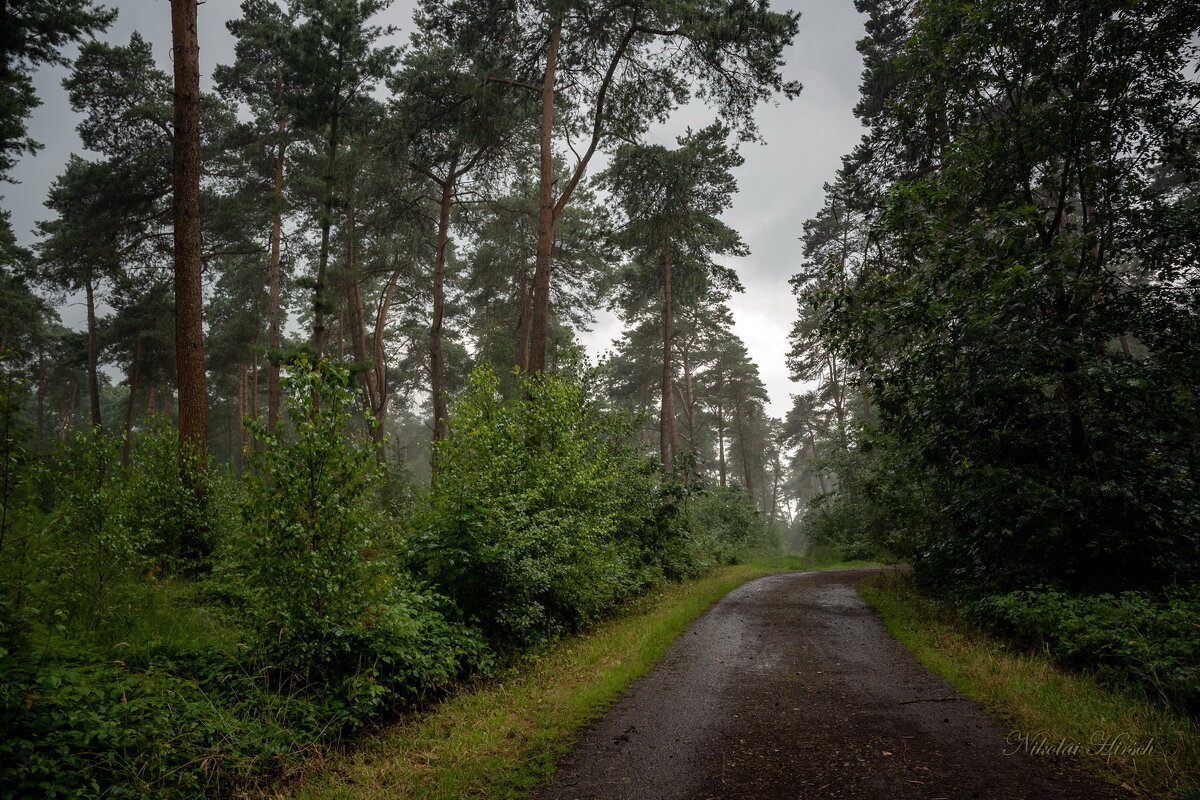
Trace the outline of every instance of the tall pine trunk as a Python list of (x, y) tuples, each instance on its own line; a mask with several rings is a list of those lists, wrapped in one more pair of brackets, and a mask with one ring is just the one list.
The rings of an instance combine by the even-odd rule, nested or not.
[(316, 359), (321, 359), (325, 342), (326, 281), (330, 251), (330, 235), (332, 223), (338, 147), (339, 123), (338, 117), (334, 116), (330, 123), (329, 135), (326, 142), (327, 154), (325, 173), (323, 177), (324, 191), (320, 223), (321, 237), (317, 271), (313, 293), (313, 343)]
[[(718, 413), (717, 417), (718, 423), (717, 427), (718, 439), (718, 458), (719, 480), (720, 486), (723, 488), (727, 486), (727, 471), (725, 447), (725, 433), (726, 429), (724, 407), (723, 400), (718, 401), (717, 409)], [(718, 387), (718, 394), (723, 391), (723, 381), (721, 381)]]
[(134, 344), (131, 369), (129, 398), (127, 406), (122, 453), (122, 466), (128, 466), (131, 449), (131, 438), (136, 406), (137, 394), (139, 386), (141, 354), (141, 335), (140, 330), (134, 340)]
[(87, 372), (89, 391), (91, 424), (95, 427), (100, 428), (102, 424), (98, 374), (98, 346), (96, 325), (94, 277), (89, 267), (85, 284), (86, 306), (87, 346)]
[(672, 468), (672, 460), (678, 449), (675, 428), (675, 417), (673, 403), (673, 379), (672, 358), (673, 318), (671, 289), (672, 249), (668, 240), (664, 251), (663, 264), (662, 357), (661, 402), (660, 425), (660, 454), (665, 478), (669, 476)]
[(206, 448), (206, 383), (203, 346), (200, 207), (199, 202), (200, 163), (199, 48), (197, 36), (197, 0), (171, 0), (174, 77), (173, 204), (175, 251), (174, 257), (177, 379), (179, 394), (179, 428), (181, 442), (200, 452)]
[(433, 303), (429, 342), (430, 372), (430, 384), (433, 413), (432, 428), (434, 442), (442, 440), (446, 431), (447, 405), (445, 383), (445, 370), (442, 346), (442, 333), (444, 313), (444, 291), (445, 269), (451, 209), (454, 199), (454, 177), (456, 162), (452, 161), (447, 172), (447, 177), (441, 184), (436, 250), (432, 281), (432, 291)]
[(270, 262), (268, 288), (268, 378), (267, 419), (269, 431), (274, 433), (278, 424), (281, 394), (279, 361), (282, 342), (281, 286), (282, 282), (281, 251), (283, 208), (284, 174), (286, 147), (285, 137), (286, 121), (280, 118), (277, 129), (279, 138), (274, 165), (274, 183), (273, 196), (275, 208), (270, 238)]
[(742, 404), (740, 400), (735, 403), (734, 409), (735, 423), (739, 440), (742, 459), (743, 475), (745, 483), (745, 488), (750, 497), (754, 499), (754, 492), (751, 468), (743, 421), (743, 413)]
[(45, 402), (47, 387), (47, 374), (44, 345), (39, 344), (38, 357), (38, 378), (36, 396), (36, 450), (41, 453), (45, 446), (44, 438), (45, 432)]
[[(532, 292), (532, 304), (527, 345), (528, 357), (522, 366), (529, 373), (545, 371), (548, 340), (552, 251), (554, 235), (555, 215), (553, 149), (553, 129), (556, 69), (561, 36), (561, 19), (556, 19), (551, 28), (546, 59), (546, 67), (541, 90), (542, 113), (540, 120), (539, 151), (539, 195), (538, 236)], [(518, 355), (526, 348), (518, 341)]]

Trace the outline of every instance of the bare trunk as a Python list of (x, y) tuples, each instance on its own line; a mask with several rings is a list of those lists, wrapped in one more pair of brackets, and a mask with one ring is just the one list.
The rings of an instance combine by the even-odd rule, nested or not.
[(808, 434), (810, 447), (814, 466), (813, 470), (818, 479), (822, 494), (827, 494), (827, 489), (823, 474), (820, 470), (816, 468), (817, 452), (815, 437), (811, 428), (809, 426)]
[(85, 290), (86, 298), (87, 352), (87, 371), (89, 390), (91, 424), (97, 428), (102, 426), (98, 373), (98, 347), (96, 325), (94, 285), (93, 274), (89, 270), (86, 280)]
[(325, 340), (325, 314), (326, 306), (325, 287), (330, 251), (330, 231), (331, 233), (338, 144), (338, 119), (335, 115), (330, 124), (330, 132), (326, 143), (327, 151), (327, 159), (324, 177), (324, 195), (320, 222), (321, 238), (317, 271), (313, 295), (313, 343), (317, 361), (322, 357)]
[(871, 421), (872, 411), (870, 397), (868, 393), (865, 366), (860, 361), (858, 367), (859, 389), (863, 404), (864, 421), (868, 423)]
[(532, 292), (532, 302), (527, 361), (522, 365), (526, 372), (534, 373), (544, 371), (548, 341), (552, 251), (554, 235), (555, 215), (553, 155), (553, 128), (556, 70), (561, 34), (561, 21), (556, 19), (551, 29), (546, 59), (546, 67), (541, 90), (542, 113), (540, 123), (540, 137), (538, 238)]
[(672, 349), (673, 323), (671, 285), (672, 253), (668, 242), (663, 260), (662, 358), (661, 399), (660, 424), (660, 455), (665, 475), (669, 475), (672, 467), (672, 458), (677, 450), (674, 434)]
[(743, 473), (745, 484), (745, 488), (752, 499), (754, 497), (754, 493), (751, 468), (749, 458), (747, 443), (744, 430), (742, 406), (740, 401), (734, 405), (735, 423), (737, 432), (741, 445), (740, 450), (741, 450)]
[(235, 463), (240, 471), (244, 465), (244, 454), (249, 444), (249, 433), (244, 424), (244, 420), (248, 414), (248, 392), (247, 367), (244, 363), (239, 365), (239, 390), (236, 426), (238, 433), (237, 439), (239, 446), (235, 456)]
[(135, 415), (136, 402), (140, 376), (141, 346), (141, 336), (139, 332), (134, 341), (130, 381), (130, 389), (124, 431), (124, 441), (122, 451), (122, 466), (128, 466), (130, 457), (132, 428)]
[(280, 118), (277, 130), (279, 137), (275, 161), (274, 180), (274, 194), (275, 210), (270, 239), (270, 263), (268, 289), (268, 399), (267, 419), (269, 432), (274, 433), (278, 423), (281, 397), (279, 360), (282, 347), (282, 327), (281, 288), (282, 280), (281, 259), (284, 177), (286, 146), (285, 137), (286, 121)]
[(59, 416), (59, 440), (60, 444), (65, 444), (68, 433), (73, 426), (74, 414), (78, 404), (78, 384), (72, 381), (71, 388), (70, 398), (61, 408)]
[(777, 455), (772, 468), (772, 476), (773, 480), (770, 501), (768, 516), (774, 520), (778, 507), (778, 499), (781, 471), (781, 467)]
[(373, 436), (378, 446), (377, 454), (382, 464), (385, 455), (382, 449), (389, 400), (387, 383), (386, 356), (384, 348), (384, 338), (390, 306), (402, 271), (397, 269), (391, 276), (380, 298), (377, 310), (373, 346), (374, 357), (372, 366), (373, 388), (372, 412), (376, 421)]
[[(720, 487), (727, 487), (727, 471), (725, 451), (725, 421), (723, 401), (718, 403), (718, 424), (717, 428), (718, 438), (718, 459), (719, 477)], [(722, 388), (718, 388), (719, 393)]]
[(444, 287), (446, 256), (451, 210), (454, 198), (454, 174), (457, 164), (452, 161), (445, 180), (442, 184), (432, 285), (433, 304), (429, 343), (431, 397), (433, 410), (432, 428), (434, 441), (440, 441), (445, 437), (446, 429), (447, 405), (445, 385), (445, 371), (441, 340), (444, 314)]
[(199, 69), (197, 30), (197, 0), (171, 0), (175, 98), (174, 111), (173, 198), (175, 250), (175, 300), (177, 380), (179, 392), (179, 424), (180, 440), (201, 453), (206, 447), (206, 382), (203, 344), (201, 261), (201, 237), (199, 191), (200, 176)]
[(524, 265), (520, 276), (519, 295), (519, 313), (515, 335), (515, 364), (524, 371), (528, 365), (530, 320), (532, 312), (532, 294), (530, 290), (526, 268)]
[(259, 373), (257, 352), (251, 353), (249, 399), (248, 414), (252, 419), (257, 419), (259, 415)]
[(681, 349), (681, 353), (685, 385), (685, 417), (688, 427), (688, 438), (690, 446), (693, 451), (697, 450), (696, 441), (696, 429), (697, 425), (696, 414), (696, 407), (693, 378), (690, 366), (690, 344), (685, 338), (684, 345)]
[(36, 445), (39, 452), (44, 448), (44, 414), (47, 383), (44, 347), (39, 346), (38, 359), (38, 382), (36, 396)]

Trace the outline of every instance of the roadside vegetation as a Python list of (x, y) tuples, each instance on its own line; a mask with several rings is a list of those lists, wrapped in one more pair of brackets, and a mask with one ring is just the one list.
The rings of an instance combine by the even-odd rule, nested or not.
[(1032, 647), (1029, 639), (1000, 638), (993, 632), (968, 624), (956, 608), (919, 591), (908, 574), (888, 573), (860, 581), (859, 591), (881, 616), (889, 632), (910, 649), (923, 664), (1012, 726), (1009, 742), (1014, 751), (1043, 748), (1081, 766), (1110, 781), (1134, 788), (1147, 797), (1192, 799), (1200, 796), (1200, 726), (1194, 717), (1176, 708), (1165, 707), (1158, 692), (1144, 683), (1101, 672), (1064, 667), (1059, 646)]
[[(481, 369), (453, 404), (446, 436), (438, 445), (439, 479), (423, 490), (389, 476), (376, 459), (376, 442), (362, 425), (351, 373), (337, 365), (298, 360), (283, 378), (287, 417), (274, 435), (262, 421), (252, 423), (251, 469), (240, 480), (215, 464), (201, 471), (181, 459), (175, 432), (167, 425), (138, 437), (125, 467), (119, 439), (84, 433), (44, 462), (9, 438), (5, 460), (0, 677), (0, 783), (11, 796), (160, 798), (233, 795), (264, 790), (303, 760), (345, 740), (365, 726), (458, 692), (467, 683), (509, 674), (532, 651), (555, 659), (551, 645), (630, 605), (648, 592), (665, 591), (660, 629), (629, 610), (622, 636), (652, 639), (613, 660), (638, 665), (606, 677), (545, 734), (555, 740), (652, 659), (672, 630), (754, 569), (727, 570), (702, 585), (678, 584), (773, 547), (771, 528), (744, 492), (663, 478), (655, 458), (640, 453), (630, 433), (638, 419), (601, 401), (587, 375), (526, 381), (506, 400), (494, 375)], [(204, 481), (200, 500), (186, 479)]]
[(668, 647), (710, 604), (747, 580), (767, 573), (760, 566), (738, 565), (717, 568), (711, 575), (684, 583), (666, 585), (624, 605), (613, 618), (520, 660), (500, 675), (482, 680), (443, 702), (415, 714), (362, 741), (350, 755), (338, 755), (303, 770), (309, 774), (286, 796), (304, 800), (368, 800), (401, 797), (428, 800), (511, 798), (551, 778), (556, 759), (570, 748), (582, 726), (600, 715), (631, 682), (647, 672), (663, 655)]

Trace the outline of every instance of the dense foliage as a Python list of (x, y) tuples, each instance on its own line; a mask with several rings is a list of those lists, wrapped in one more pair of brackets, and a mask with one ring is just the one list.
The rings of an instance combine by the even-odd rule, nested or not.
[[(298, 748), (338, 741), (384, 713), (436, 697), (460, 679), (587, 623), (662, 580), (698, 574), (765, 542), (766, 524), (743, 492), (708, 494), (695, 486), (663, 484), (655, 461), (632, 445), (630, 417), (605, 406), (590, 383), (569, 376), (524, 382), (525, 395), (505, 401), (494, 375), (481, 369), (454, 406), (447, 437), (438, 448), (439, 478), (427, 493), (385, 477), (349, 371), (327, 361), (312, 365), (300, 358), (282, 380), (287, 413), (274, 434), (263, 419), (248, 423), (256, 436), (242, 480), (214, 465), (202, 470), (181, 456), (176, 432), (162, 420), (137, 436), (124, 465), (121, 442), (97, 430), (40, 459), (9, 429), (6, 456), (0, 650), (0, 783), (9, 797), (223, 797), (280, 774)], [(19, 416), (22, 386), (14, 384), (5, 398), (8, 422)], [(183, 477), (204, 481), (200, 501)]]
[(1195, 192), (1200, 172), (1196, 146), (1198, 84), (1193, 79), (1200, 15), (1193, 3), (1063, 3), (1032, 10), (1020, 3), (919, 3), (919, 13), (901, 16), (892, 2), (864, 2), (877, 31), (864, 45), (870, 68), (860, 113), (872, 129), (829, 190), (826, 208), (805, 230), (809, 265), (794, 281), (805, 315), (795, 335), (797, 369), (821, 357), (856, 376), (861, 402), (838, 402), (838, 423), (854, 451), (840, 491), (854, 518), (873, 515), (862, 506), (881, 505), (878, 539), (898, 538), (926, 584), (958, 592), (1008, 591), (1048, 583), (1073, 591), (1149, 590), (1200, 576), (1198, 465), (1200, 367), (1193, 341), (1198, 329)]
[(1024, 643), (1033, 643), (1070, 667), (1094, 669), (1102, 679), (1119, 689), (1137, 688), (1195, 714), (1200, 710), (1200, 638), (1195, 631), (1200, 614), (1200, 599), (1195, 588), (1187, 590), (1174, 586), (1159, 597), (1136, 591), (1075, 597), (1055, 590), (1020, 591), (989, 598), (974, 607), (972, 617), (987, 628)]

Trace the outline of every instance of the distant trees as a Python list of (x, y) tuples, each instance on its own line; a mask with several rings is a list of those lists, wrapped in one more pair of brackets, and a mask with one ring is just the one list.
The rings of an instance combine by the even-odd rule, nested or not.
[(728, 128), (718, 124), (678, 138), (678, 149), (649, 145), (625, 145), (618, 149), (603, 179), (627, 218), (616, 239), (633, 257), (633, 268), (626, 273), (623, 298), (627, 313), (645, 303), (647, 288), (661, 294), (661, 364), (660, 457), (665, 474), (669, 474), (679, 450), (674, 400), (675, 345), (673, 289), (683, 291), (683, 302), (702, 303), (741, 288), (733, 271), (714, 262), (714, 256), (749, 254), (739, 235), (716, 217), (730, 206), (737, 186), (731, 171), (744, 162), (727, 144)]

